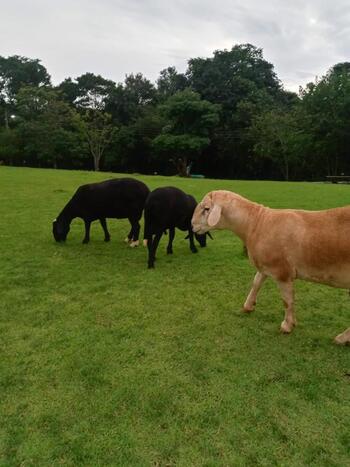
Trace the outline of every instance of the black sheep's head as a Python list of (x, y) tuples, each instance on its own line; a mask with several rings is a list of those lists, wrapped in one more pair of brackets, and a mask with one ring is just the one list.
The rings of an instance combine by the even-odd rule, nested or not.
[(206, 247), (206, 234), (194, 234), (197, 241), (202, 248), (205, 247)]
[(65, 242), (70, 229), (69, 224), (64, 222), (60, 220), (54, 219), (52, 228), (54, 239), (55, 237), (56, 242)]
[[(207, 237), (208, 235), (212, 240), (213, 238), (210, 233), (211, 232), (207, 232), (204, 234), (197, 234), (195, 233), (194, 235), (197, 241), (202, 248), (205, 247), (206, 247), (206, 243)], [(190, 236), (186, 236), (185, 239), (188, 239), (189, 237)]]

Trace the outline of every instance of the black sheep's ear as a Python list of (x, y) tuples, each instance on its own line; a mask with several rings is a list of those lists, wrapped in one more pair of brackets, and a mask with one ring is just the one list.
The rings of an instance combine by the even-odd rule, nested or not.
[(208, 230), (207, 234), (212, 241), (213, 239), (213, 238), (210, 232)]
[(189, 239), (189, 233), (185, 238), (185, 240)]

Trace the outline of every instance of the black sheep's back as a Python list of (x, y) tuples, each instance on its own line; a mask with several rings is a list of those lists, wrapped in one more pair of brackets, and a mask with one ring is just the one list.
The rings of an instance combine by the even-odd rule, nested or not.
[(84, 206), (88, 207), (91, 214), (97, 217), (114, 218), (126, 218), (135, 213), (141, 213), (150, 189), (142, 182), (131, 178), (123, 178), (121, 179), (112, 179), (96, 183), (88, 184), (79, 187), (74, 197), (79, 201), (80, 206), (84, 209)]

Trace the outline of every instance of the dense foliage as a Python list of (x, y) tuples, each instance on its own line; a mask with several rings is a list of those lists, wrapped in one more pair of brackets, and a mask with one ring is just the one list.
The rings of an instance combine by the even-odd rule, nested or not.
[(271, 64), (264, 59), (262, 50), (249, 44), (241, 44), (226, 50), (215, 51), (212, 57), (190, 59), (185, 74), (179, 73), (173, 66), (162, 70), (156, 83), (152, 83), (140, 73), (127, 75), (124, 82), (119, 84), (92, 73), (86, 73), (74, 79), (70, 77), (57, 86), (52, 86), (49, 74), (39, 60), (18, 56), (0, 57), (0, 161), (7, 164), (62, 168), (78, 168), (132, 172), (188, 175), (190, 171), (218, 178), (293, 179), (318, 179), (324, 176), (350, 172), (350, 162), (347, 152), (350, 141), (350, 63), (340, 63), (331, 68), (324, 77), (300, 90), (299, 95), (284, 90)]

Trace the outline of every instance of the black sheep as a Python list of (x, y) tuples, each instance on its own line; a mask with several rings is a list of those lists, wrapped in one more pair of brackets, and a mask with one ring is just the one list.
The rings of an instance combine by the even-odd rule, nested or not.
[(175, 234), (175, 227), (184, 231), (188, 230), (188, 235), (191, 252), (196, 253), (197, 249), (194, 243), (194, 235), (201, 247), (206, 247), (206, 234), (202, 235), (193, 234), (191, 223), (191, 219), (195, 208), (197, 204), (193, 196), (187, 194), (175, 187), (164, 187), (156, 189), (150, 193), (146, 201), (145, 208), (145, 228), (144, 237), (147, 242), (148, 252), (148, 268), (154, 268), (155, 254), (162, 235), (169, 228), (169, 240), (167, 248), (167, 254), (173, 254), (172, 244)]
[(130, 242), (130, 246), (136, 246), (138, 242), (140, 227), (139, 221), (142, 215), (146, 199), (150, 191), (146, 185), (142, 182), (131, 178), (123, 178), (119, 179), (112, 179), (96, 183), (81, 185), (53, 223), (53, 234), (56, 241), (59, 242), (65, 241), (70, 228), (70, 223), (74, 218), (79, 217), (83, 219), (85, 224), (85, 236), (82, 243), (88, 243), (90, 239), (90, 226), (92, 221), (99, 220), (103, 229), (106, 243), (110, 240), (110, 235), (107, 228), (106, 218), (128, 218), (131, 225), (131, 229), (127, 237), (126, 241)]

